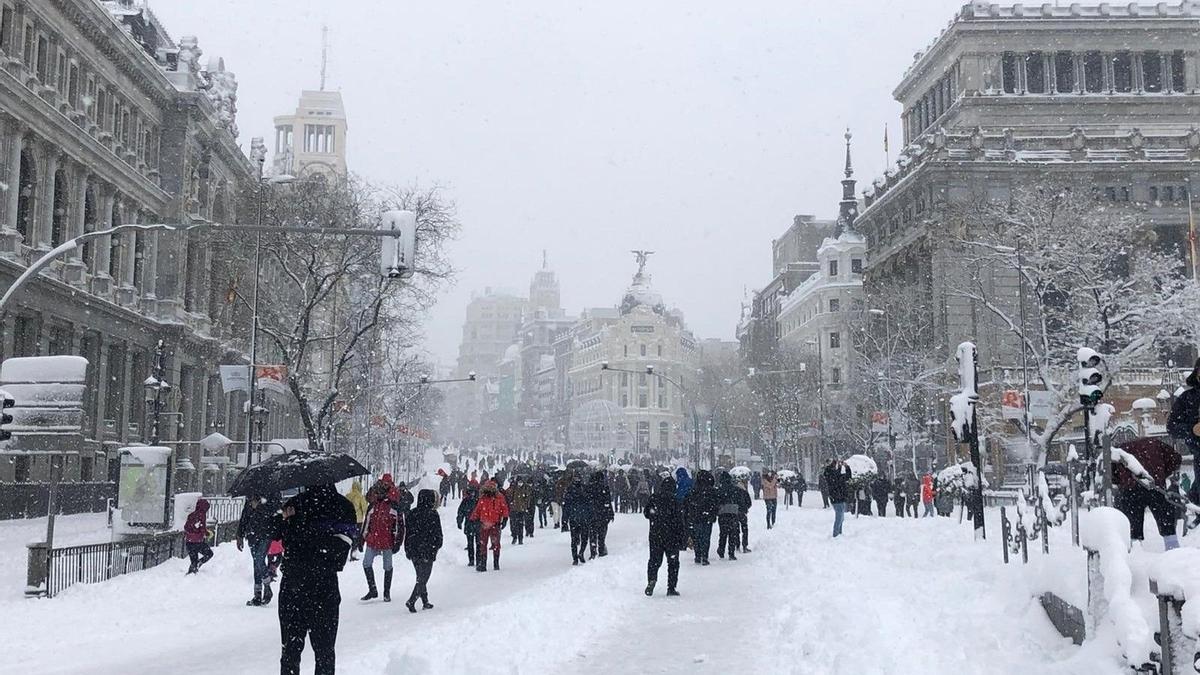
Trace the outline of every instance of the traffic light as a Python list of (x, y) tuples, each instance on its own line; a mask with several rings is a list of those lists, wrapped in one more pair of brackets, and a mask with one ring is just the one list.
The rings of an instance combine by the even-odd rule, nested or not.
[(1089, 409), (1094, 407), (1103, 397), (1103, 387), (1105, 376), (1101, 369), (1103, 362), (1101, 355), (1089, 348), (1084, 347), (1079, 349), (1077, 353), (1077, 360), (1079, 364), (1078, 377), (1078, 390), (1080, 403)]
[(13, 416), (7, 411), (15, 405), (15, 400), (7, 391), (0, 390), (0, 421), (0, 441), (10, 440), (12, 435), (9, 425), (13, 424)]
[(383, 214), (379, 229), (387, 231), (399, 231), (399, 236), (381, 236), (381, 254), (380, 263), (382, 276), (390, 279), (411, 278), (415, 271), (414, 265), (416, 230), (416, 213), (405, 210), (392, 210)]

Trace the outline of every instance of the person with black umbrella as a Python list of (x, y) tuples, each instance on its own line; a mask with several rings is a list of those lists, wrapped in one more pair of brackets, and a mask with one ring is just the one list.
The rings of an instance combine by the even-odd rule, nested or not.
[(345, 565), (356, 531), (354, 506), (329, 483), (310, 487), (285, 503), (280, 514), (273, 519), (273, 538), (281, 539), (284, 547), (283, 574), (278, 604), (281, 635), (281, 675), (299, 675), (301, 655), (307, 639), (311, 641), (314, 654), (316, 675), (332, 675), (335, 671), (335, 646), (339, 620), (340, 594), (337, 575)]

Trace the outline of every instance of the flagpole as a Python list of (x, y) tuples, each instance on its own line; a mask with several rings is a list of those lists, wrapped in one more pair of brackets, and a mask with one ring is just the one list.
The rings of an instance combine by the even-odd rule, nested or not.
[(1193, 208), (1193, 202), (1192, 191), (1189, 183), (1187, 196), (1188, 202), (1188, 207), (1189, 229), (1188, 236), (1191, 259), (1191, 269), (1193, 281), (1197, 281), (1197, 237), (1196, 226)]
[(888, 134), (888, 126), (885, 122), (884, 138), (883, 142), (885, 155), (885, 162), (884, 171), (886, 172), (890, 166), (890, 152)]

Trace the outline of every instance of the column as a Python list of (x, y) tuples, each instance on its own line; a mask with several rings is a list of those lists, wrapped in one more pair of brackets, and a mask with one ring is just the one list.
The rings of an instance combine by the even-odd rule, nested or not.
[[(109, 274), (111, 236), (103, 236), (92, 241), (93, 250), (92, 291), (95, 295), (107, 296), (111, 290), (112, 280)], [(98, 186), (96, 191), (98, 214), (96, 226), (100, 230), (109, 229), (112, 225), (112, 216), (115, 200), (115, 193), (108, 186)]]
[(1086, 89), (1086, 71), (1085, 64), (1086, 54), (1083, 52), (1072, 52), (1072, 61), (1075, 72), (1075, 80), (1073, 93), (1083, 93)]
[(0, 224), (0, 255), (14, 255), (18, 249), (20, 236), (16, 230), (19, 197), (20, 175), (20, 159), (23, 147), (24, 127), (16, 118), (10, 118), (6, 126), (7, 160), (5, 175), (9, 188), (6, 193), (4, 208), (5, 215)]
[(57, 148), (48, 147), (45, 156), (43, 181), (41, 184), (43, 197), (39, 200), (35, 231), (31, 242), (35, 248), (48, 250), (50, 246), (54, 212), (55, 178), (60, 162), (60, 154)]
[[(85, 167), (79, 164), (74, 172), (75, 182), (73, 194), (70, 201), (70, 215), (65, 234), (65, 240), (77, 237), (84, 233), (85, 206), (89, 175)], [(67, 254), (67, 262), (66, 279), (69, 283), (78, 284), (83, 282), (86, 269), (82, 260), (82, 248), (77, 248)]]
[(1143, 93), (1145, 85), (1144, 79), (1143, 60), (1143, 53), (1139, 51), (1133, 51), (1131, 54), (1131, 88), (1133, 93)]
[(145, 238), (143, 250), (142, 294), (145, 299), (152, 300), (156, 299), (156, 288), (157, 266), (159, 233), (153, 232), (148, 232), (141, 235)]

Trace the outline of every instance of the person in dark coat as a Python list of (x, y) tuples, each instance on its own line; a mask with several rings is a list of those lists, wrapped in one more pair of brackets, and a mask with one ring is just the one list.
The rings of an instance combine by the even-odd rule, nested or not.
[[(1134, 473), (1121, 462), (1115, 460), (1112, 465), (1113, 483), (1118, 489), (1115, 501), (1115, 506), (1126, 515), (1130, 524), (1131, 540), (1144, 540), (1144, 524), (1145, 510), (1149, 508), (1164, 542), (1165, 550), (1171, 550), (1179, 546), (1176, 530), (1176, 508), (1165, 495), (1144, 485)], [(1158, 438), (1138, 437), (1128, 428), (1121, 428), (1113, 435), (1112, 446), (1132, 456), (1143, 468), (1154, 485), (1166, 489), (1168, 478), (1178, 470), (1181, 464), (1181, 457), (1171, 446)]]
[(563, 494), (563, 518), (564, 524), (569, 530), (571, 534), (571, 549), (574, 566), (585, 562), (591, 524), (593, 520), (593, 502), (584, 483), (581, 476), (575, 475)]
[(717, 551), (719, 558), (724, 558), (727, 547), (730, 560), (735, 562), (737, 549), (739, 545), (741, 500), (739, 493), (745, 493), (735, 484), (731, 475), (727, 473), (722, 473), (719, 480), (717, 517), (718, 521), (719, 537)]
[(738, 495), (739, 515), (739, 523), (741, 536), (739, 541), (742, 553), (746, 553), (753, 552), (748, 547), (748, 535), (749, 525), (748, 512), (753, 503), (746, 482), (742, 481), (735, 481), (735, 485), (741, 494)]
[(274, 538), (281, 539), (284, 547), (283, 572), (278, 606), (281, 635), (281, 675), (299, 675), (300, 661), (306, 639), (311, 640), (318, 675), (332, 675), (335, 671), (335, 645), (339, 620), (340, 593), (337, 574), (345, 565), (357, 528), (354, 506), (330, 484), (310, 487), (284, 504), (282, 511), (273, 521)]
[(841, 536), (846, 506), (850, 496), (850, 490), (849, 483), (852, 473), (849, 467), (839, 459), (833, 458), (824, 469), (823, 474), (829, 499), (835, 514), (833, 529), (833, 537)]
[(906, 516), (906, 502), (907, 498), (906, 491), (906, 482), (904, 476), (897, 476), (892, 483), (892, 490), (893, 500), (896, 516), (902, 518)]
[(479, 528), (479, 522), (470, 520), (470, 516), (475, 507), (479, 497), (479, 486), (469, 482), (463, 492), (463, 497), (456, 515), (456, 526), (463, 531), (466, 537), (466, 549), (468, 553), (468, 566), (476, 566), (476, 549), (478, 544)]
[[(548, 520), (548, 513), (553, 497), (553, 488), (544, 476), (539, 476), (534, 483), (534, 497), (537, 513), (538, 527), (543, 529), (547, 526)], [(531, 528), (528, 536), (533, 536)]]
[(589, 527), (590, 553), (590, 558), (603, 557), (607, 556), (606, 538), (608, 526), (614, 519), (614, 513), (611, 493), (603, 472), (598, 471), (593, 474), (590, 482), (587, 487), (588, 493), (592, 503), (591, 512), (592, 519)]
[(645, 592), (648, 597), (652, 595), (656, 584), (658, 572), (665, 556), (667, 564), (668, 583), (667, 596), (679, 596), (677, 589), (680, 551), (686, 548), (688, 535), (683, 506), (674, 498), (676, 486), (674, 479), (667, 477), (662, 480), (659, 490), (644, 507), (643, 513), (650, 522), (649, 533), (649, 558), (647, 570), (648, 583)]
[(803, 504), (803, 499), (808, 486), (802, 474), (797, 472), (794, 478), (795, 482), (796, 498), (796, 505), (801, 508)]
[(824, 472), (821, 472), (818, 476), (818, 488), (820, 492), (823, 504), (823, 509), (829, 507), (830, 503)]
[[(1182, 441), (1193, 457), (1193, 467), (1200, 467), (1200, 437), (1196, 432), (1197, 424), (1200, 424), (1200, 358), (1195, 362), (1193, 370), (1185, 380), (1186, 389), (1176, 398), (1167, 421), (1167, 430), (1170, 437)], [(1194, 503), (1200, 503), (1200, 481), (1194, 481), (1188, 492), (1188, 499)]]
[(878, 475), (871, 483), (871, 493), (877, 507), (878, 515), (882, 517), (886, 517), (886, 506), (889, 495), (890, 483), (886, 477), (882, 475)]
[(253, 598), (245, 603), (249, 606), (259, 606), (269, 604), (273, 596), (270, 581), (267, 575), (268, 565), (267, 557), (271, 541), (272, 521), (275, 514), (274, 500), (262, 495), (252, 495), (246, 498), (237, 528), (236, 544), (239, 551), (244, 550), (244, 542), (249, 544), (253, 567)]
[(718, 496), (713, 475), (708, 470), (700, 470), (697, 475), (694, 483), (683, 501), (687, 521), (690, 525), (696, 564), (708, 565), (713, 523), (717, 520), (718, 505)]
[(434, 607), (428, 600), (427, 586), (437, 554), (443, 544), (443, 534), (437, 508), (439, 497), (433, 490), (423, 489), (418, 493), (416, 506), (407, 515), (406, 537), (404, 543), (405, 556), (412, 562), (415, 573), (415, 584), (406, 605), (410, 613), (416, 613), (415, 605), (417, 598), (421, 600), (423, 609), (428, 610)]

